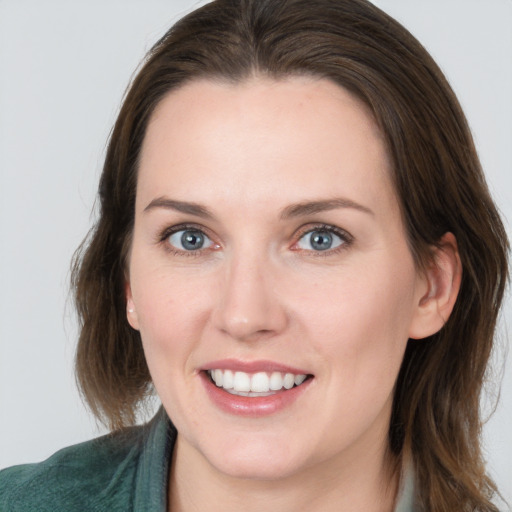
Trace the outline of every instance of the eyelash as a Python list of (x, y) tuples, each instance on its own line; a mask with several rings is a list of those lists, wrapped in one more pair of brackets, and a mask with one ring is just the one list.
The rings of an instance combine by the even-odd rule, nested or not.
[[(325, 224), (319, 224), (313, 225), (309, 224), (298, 229), (295, 241), (292, 246), (296, 246), (305, 235), (317, 231), (331, 233), (339, 237), (342, 243), (337, 247), (323, 251), (317, 251), (311, 250), (307, 252), (315, 257), (325, 257), (342, 252), (352, 245), (354, 241), (354, 237), (346, 231), (333, 225)], [(199, 232), (203, 234), (212, 241), (216, 248), (221, 246), (213, 241), (213, 237), (208, 234), (204, 227), (193, 224), (179, 224), (165, 229), (158, 237), (158, 242), (164, 245), (164, 249), (173, 255), (189, 257), (197, 257), (202, 255), (203, 251), (208, 249), (202, 249), (185, 251), (174, 248), (168, 241), (169, 237), (178, 232), (190, 230)], [(292, 249), (291, 250), (299, 252), (301, 249)]]
[[(210, 236), (202, 226), (191, 224), (180, 224), (167, 228), (159, 235), (158, 240), (159, 243), (163, 244), (165, 250), (171, 254), (176, 256), (195, 257), (201, 256), (204, 250), (204, 249), (185, 251), (174, 248), (168, 241), (169, 237), (178, 232), (187, 230), (200, 232), (208, 238), (213, 241), (213, 237)], [(214, 242), (213, 242), (215, 246), (220, 246)]]
[[(327, 257), (345, 251), (351, 246), (354, 241), (354, 238), (351, 234), (344, 230), (335, 226), (327, 224), (317, 224), (315, 225), (308, 225), (299, 229), (294, 246), (298, 244), (301, 239), (306, 235), (317, 231), (331, 233), (339, 237), (342, 242), (339, 246), (332, 249), (328, 249), (323, 251), (306, 251), (314, 257)], [(291, 249), (299, 251), (301, 249)]]

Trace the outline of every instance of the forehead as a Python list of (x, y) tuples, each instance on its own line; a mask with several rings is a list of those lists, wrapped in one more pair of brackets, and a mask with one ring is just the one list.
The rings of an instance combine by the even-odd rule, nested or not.
[(141, 153), (137, 196), (147, 200), (156, 195), (169, 194), (180, 199), (203, 201), (214, 196), (219, 200), (237, 198), (242, 205), (248, 200), (260, 201), (262, 205), (278, 191), (282, 201), (308, 199), (313, 195), (352, 194), (354, 200), (362, 199), (370, 192), (374, 199), (383, 194), (394, 195), (390, 180), (389, 163), (383, 138), (368, 108), (350, 93), (328, 80), (305, 77), (297, 77), (278, 81), (265, 78), (254, 78), (238, 84), (198, 80), (171, 92), (162, 100), (151, 117)]

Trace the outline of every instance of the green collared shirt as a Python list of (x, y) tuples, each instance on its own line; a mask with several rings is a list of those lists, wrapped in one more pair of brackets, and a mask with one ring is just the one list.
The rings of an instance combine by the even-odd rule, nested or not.
[[(150, 423), (63, 449), (42, 463), (16, 466), (0, 471), (0, 512), (166, 512), (169, 463), (176, 436), (176, 431), (162, 408)], [(413, 481), (412, 472), (406, 472), (402, 479), (400, 494), (395, 512), (413, 512)]]

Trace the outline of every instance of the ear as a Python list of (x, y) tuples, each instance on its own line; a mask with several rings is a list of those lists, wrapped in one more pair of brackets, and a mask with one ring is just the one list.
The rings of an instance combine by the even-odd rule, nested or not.
[(415, 339), (421, 339), (432, 335), (439, 331), (447, 321), (454, 307), (460, 287), (462, 275), (462, 268), (456, 238), (452, 233), (446, 233), (441, 239), (439, 246), (435, 248), (430, 262), (422, 277), (423, 281), (422, 292), (416, 305), (416, 310), (410, 328), (409, 337)]
[(125, 286), (126, 308), (127, 320), (131, 327), (136, 330), (139, 330), (139, 325), (137, 312), (135, 306), (132, 295), (130, 283), (126, 280)]

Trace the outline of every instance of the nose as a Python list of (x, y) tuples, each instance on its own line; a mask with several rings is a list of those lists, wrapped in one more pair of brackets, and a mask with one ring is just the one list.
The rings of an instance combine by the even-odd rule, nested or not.
[(273, 269), (268, 261), (240, 256), (229, 263), (225, 271), (215, 311), (213, 315), (215, 326), (225, 334), (239, 341), (249, 341), (270, 338), (282, 332), (287, 327), (288, 319), (279, 288), (279, 269)]

